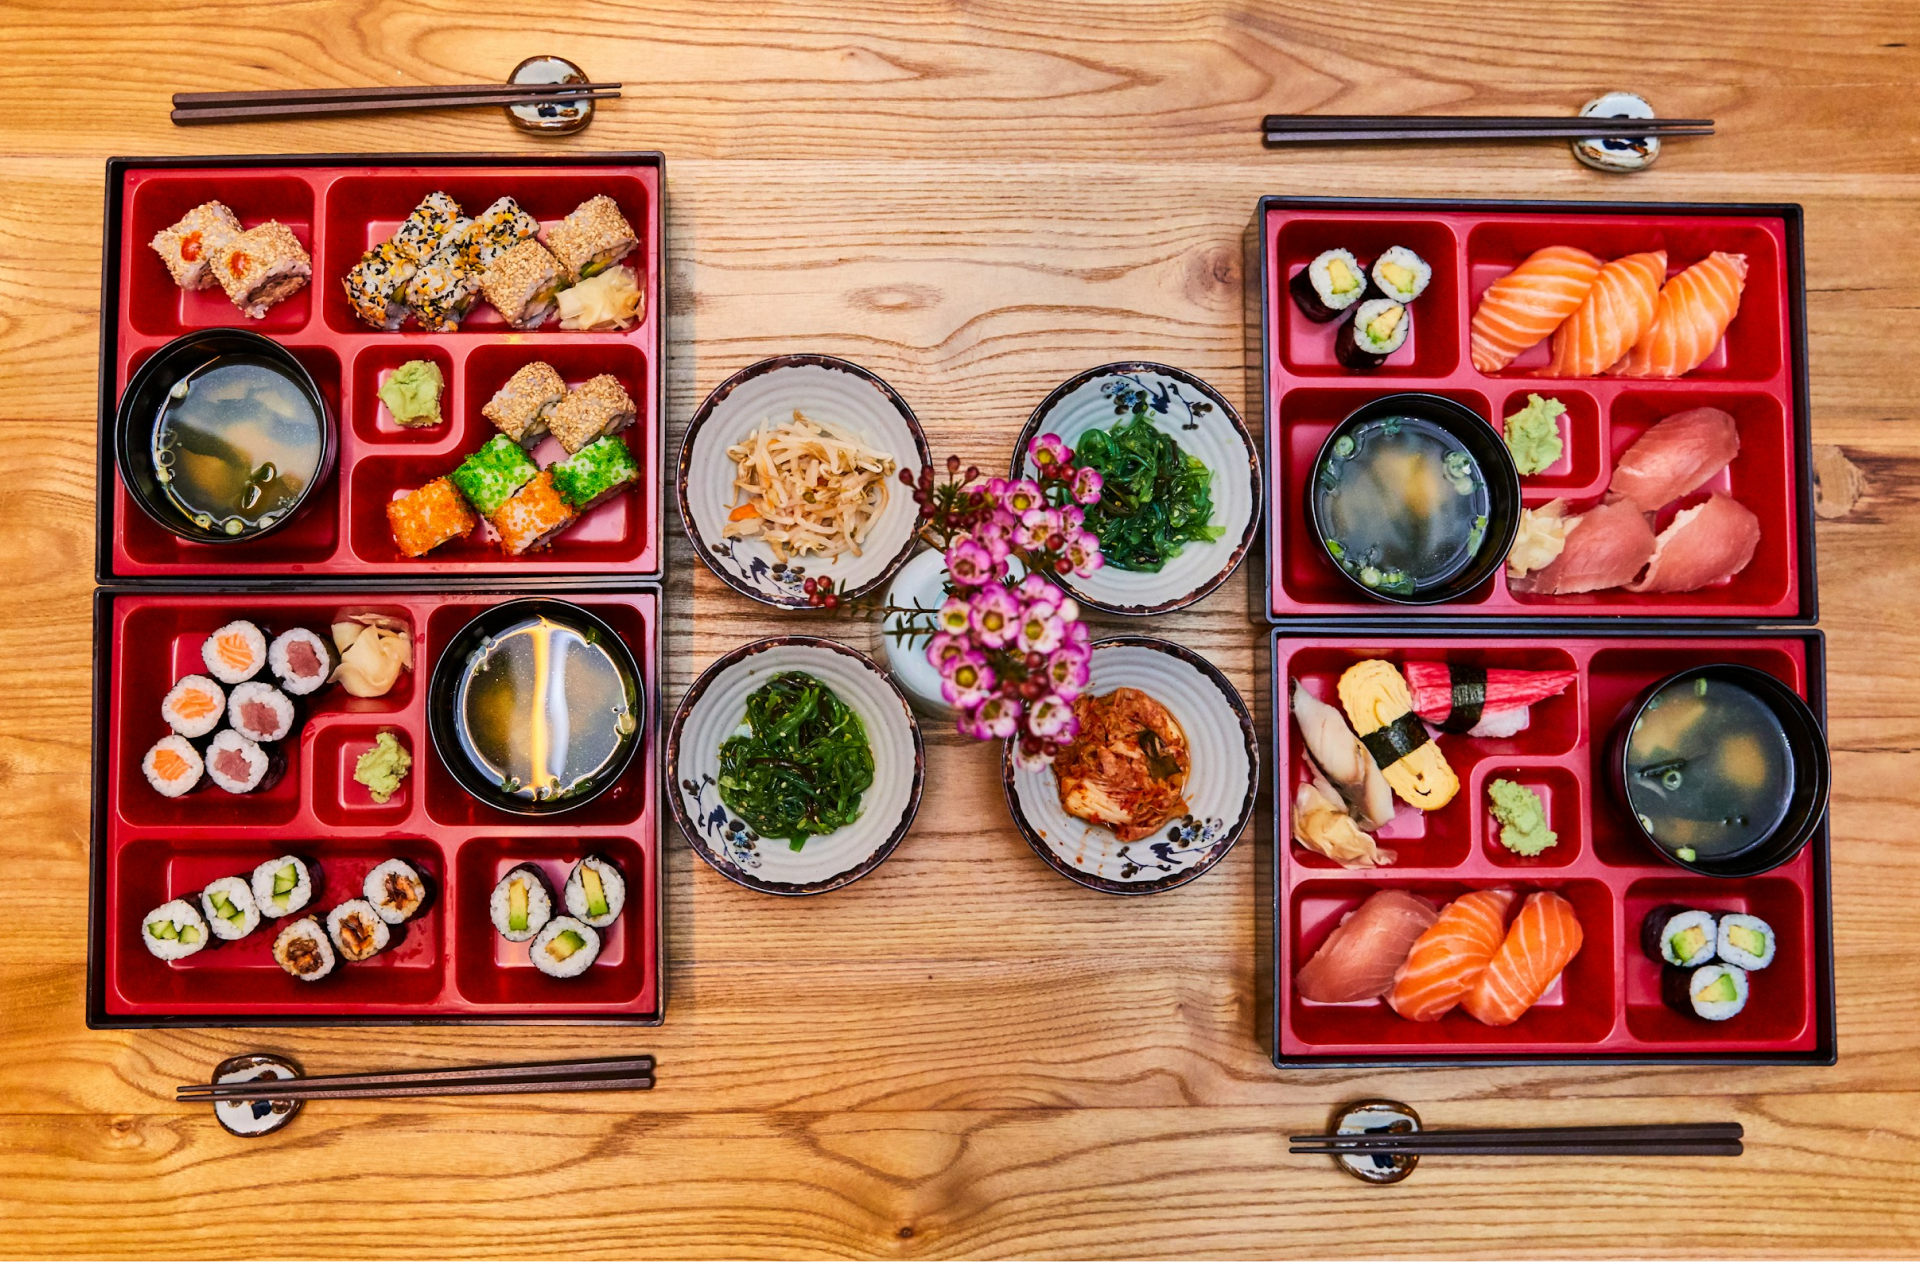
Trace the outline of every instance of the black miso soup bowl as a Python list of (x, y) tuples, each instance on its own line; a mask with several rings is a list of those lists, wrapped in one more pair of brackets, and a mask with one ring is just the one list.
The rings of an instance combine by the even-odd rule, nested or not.
[[(1631, 832), (1665, 861), (1690, 872), (1713, 877), (1740, 878), (1764, 873), (1791, 861), (1817, 833), (1827, 808), (1831, 775), (1829, 751), (1820, 721), (1806, 701), (1773, 675), (1748, 665), (1721, 663), (1688, 668), (1658, 680), (1641, 693), (1623, 713), (1612, 734), (1607, 759), (1607, 777)], [(1783, 727), (1794, 778), (1793, 790), (1780, 824), (1767, 837), (1735, 854), (1686, 861), (1654, 839), (1642, 825), (1628, 795), (1628, 750), (1632, 733), (1654, 697), (1671, 684), (1698, 678), (1741, 686), (1767, 706)]]
[[(1426, 606), (1463, 597), (1488, 581), (1503, 564), (1518, 533), (1521, 504), (1519, 474), (1502, 436), (1491, 422), (1456, 400), (1428, 393), (1404, 391), (1374, 399), (1351, 413), (1327, 435), (1314, 461), (1305, 499), (1315, 547), (1327, 564), (1356, 591), (1374, 600), (1409, 606)], [(1326, 552), (1328, 524), (1322, 520), (1315, 488), (1334, 457), (1335, 442), (1366, 424), (1395, 416), (1414, 417), (1431, 423), (1459, 441), (1477, 463), (1486, 482), (1489, 496), (1488, 522), (1479, 550), (1465, 567), (1448, 581), (1405, 596), (1366, 586)]]
[[(179, 537), (196, 543), (227, 544), (250, 542), (280, 530), (300, 516), (313, 501), (316, 493), (333, 475), (337, 444), (334, 420), (313, 377), (292, 353), (275, 341), (250, 330), (225, 328), (192, 332), (165, 344), (139, 367), (122, 395), (115, 420), (115, 455), (121, 477), (133, 500), (151, 520)], [(256, 355), (284, 369), (312, 406), (320, 428), (320, 452), (315, 474), (290, 508), (271, 524), (234, 535), (199, 525), (170, 500), (159, 483), (153, 457), (153, 434), (164, 402), (175, 384), (217, 359), (236, 355)]]
[[(610, 624), (589, 610), (568, 602), (545, 598), (522, 598), (497, 605), (476, 616), (451, 638), (434, 665), (427, 702), (430, 738), (439, 761), (466, 792), (486, 806), (521, 816), (551, 816), (574, 810), (600, 796), (622, 780), (645, 737), (648, 702), (639, 667), (628, 645)], [(458, 700), (473, 659), (493, 636), (531, 618), (541, 616), (572, 629), (608, 651), (623, 684), (634, 727), (605, 771), (588, 785), (563, 796), (530, 800), (506, 792), (471, 760), (460, 742)]]

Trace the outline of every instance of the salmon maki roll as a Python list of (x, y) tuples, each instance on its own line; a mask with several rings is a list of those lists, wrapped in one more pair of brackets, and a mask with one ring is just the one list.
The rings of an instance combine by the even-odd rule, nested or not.
[(1666, 269), (1666, 254), (1662, 250), (1625, 256), (1602, 267), (1586, 297), (1553, 334), (1552, 359), (1544, 375), (1554, 377), (1594, 377), (1606, 372), (1632, 348), (1652, 323)]
[(1506, 367), (1514, 358), (1550, 336), (1585, 300), (1602, 268), (1601, 260), (1584, 250), (1568, 246), (1550, 246), (1537, 251), (1486, 290), (1473, 316), (1470, 331), (1472, 363), (1482, 372), (1496, 372)]
[(1506, 915), (1516, 893), (1508, 888), (1469, 892), (1448, 905), (1415, 943), (1405, 963), (1399, 969), (1386, 1001), (1402, 1018), (1423, 1022), (1437, 1021), (1460, 1002), (1503, 943)]
[(1583, 931), (1572, 904), (1549, 890), (1529, 895), (1495, 955), (1461, 999), (1461, 1006), (1478, 1021), (1491, 1026), (1510, 1025), (1535, 1004), (1577, 954), (1583, 944)]
[(1714, 252), (1666, 282), (1659, 295), (1652, 322), (1613, 371), (1624, 377), (1677, 378), (1699, 366), (1719, 343), (1739, 309), (1748, 270), (1746, 255)]

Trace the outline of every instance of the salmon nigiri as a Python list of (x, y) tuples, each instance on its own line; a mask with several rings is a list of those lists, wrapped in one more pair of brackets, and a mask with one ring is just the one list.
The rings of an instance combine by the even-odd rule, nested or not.
[(1502, 944), (1507, 910), (1516, 895), (1512, 889), (1499, 888), (1467, 893), (1448, 905), (1415, 944), (1398, 972), (1387, 1002), (1399, 1016), (1416, 1021), (1438, 1021), (1462, 999)]
[(1554, 332), (1551, 362), (1543, 375), (1554, 377), (1593, 377), (1605, 372), (1633, 347), (1651, 324), (1665, 277), (1666, 255), (1662, 250), (1625, 256), (1604, 265), (1580, 305)]
[(1461, 1000), (1462, 1007), (1476, 1019), (1489, 1026), (1504, 1026), (1518, 1019), (1543, 995), (1582, 947), (1583, 932), (1572, 904), (1550, 890), (1530, 894), (1493, 958)]
[(1550, 246), (1534, 252), (1515, 269), (1492, 284), (1483, 295), (1471, 321), (1471, 358), (1475, 367), (1484, 372), (1498, 372), (1520, 354), (1546, 338), (1581, 305), (1602, 268), (1601, 260), (1579, 248), (1567, 246)]
[(1669, 378), (1681, 376), (1699, 366), (1713, 351), (1738, 311), (1748, 270), (1746, 255), (1714, 252), (1666, 282), (1659, 295), (1652, 322), (1613, 371), (1621, 376)]

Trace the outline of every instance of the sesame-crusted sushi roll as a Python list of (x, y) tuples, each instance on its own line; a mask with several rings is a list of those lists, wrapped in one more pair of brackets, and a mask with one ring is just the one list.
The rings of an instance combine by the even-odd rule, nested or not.
[(268, 646), (268, 665), (285, 692), (293, 696), (310, 695), (326, 684), (338, 662), (338, 651), (330, 640), (307, 628), (294, 627), (278, 635)]
[(519, 445), (504, 435), (496, 435), (464, 461), (448, 476), (454, 487), (483, 515), (491, 518), (507, 500), (539, 473), (539, 467)]
[(554, 408), (548, 419), (549, 430), (571, 456), (599, 438), (621, 431), (635, 419), (636, 411), (633, 401), (617, 378), (608, 373), (593, 378), (574, 389)]
[(559, 263), (551, 253), (535, 239), (520, 242), (500, 255), (484, 273), (479, 284), (487, 300), (514, 329), (536, 328), (552, 315), (562, 282)]
[(296, 717), (294, 704), (285, 694), (271, 684), (256, 680), (236, 685), (229, 696), (227, 716), (232, 729), (248, 740), (264, 744), (284, 739), (293, 729)]
[(312, 870), (304, 859), (289, 853), (264, 862), (254, 868), (250, 878), (250, 886), (256, 905), (264, 917), (275, 918), (295, 914), (307, 907), (315, 895)]
[(368, 873), (363, 886), (364, 896), (381, 920), (390, 925), (400, 925), (417, 915), (427, 900), (427, 887), (424, 877), (414, 866), (402, 859), (394, 858), (381, 863)]
[(365, 961), (388, 947), (392, 940), (390, 927), (376, 912), (373, 906), (363, 899), (350, 899), (335, 907), (327, 916), (328, 935), (342, 958), (350, 962)]
[(405, 296), (408, 307), (424, 329), (437, 332), (455, 332), (480, 295), (480, 273), (472, 266), (459, 243), (446, 245), (421, 264), (408, 283)]
[(266, 664), (267, 642), (260, 628), (250, 621), (242, 619), (231, 622), (212, 632), (202, 644), (202, 658), (212, 675), (223, 684), (232, 685), (254, 678)]
[(489, 517), (507, 555), (519, 555), (542, 548), (576, 519), (578, 512), (555, 490), (552, 472), (542, 470)]
[(449, 479), (442, 477), (386, 504), (388, 520), (397, 547), (405, 557), (418, 557), (453, 539), (469, 536), (477, 526), (477, 520)]
[(168, 693), (162, 703), (162, 717), (173, 731), (184, 737), (197, 738), (206, 736), (217, 727), (226, 711), (226, 695), (219, 685), (205, 676), (194, 674), (181, 678)]
[(639, 480), (639, 467), (623, 439), (616, 435), (598, 439), (549, 469), (556, 490), (580, 513), (585, 513)]
[(615, 923), (623, 910), (626, 892), (624, 879), (619, 869), (601, 855), (593, 854), (583, 858), (572, 869), (564, 890), (564, 899), (568, 914), (598, 929), (605, 928)]
[(282, 929), (273, 943), (272, 952), (275, 962), (290, 975), (304, 982), (318, 981), (331, 974), (337, 966), (337, 957), (325, 931), (315, 917), (307, 916), (294, 921)]
[(217, 786), (230, 793), (241, 794), (253, 792), (277, 779), (280, 768), (277, 760), (255, 742), (230, 729), (226, 729), (216, 734), (209, 744), (205, 758), (206, 774)]
[(611, 197), (599, 195), (585, 201), (546, 234), (546, 244), (562, 265), (571, 284), (603, 272), (626, 256), (638, 243), (635, 233)]
[(371, 327), (387, 331), (395, 330), (403, 323), (408, 312), (405, 296), (407, 284), (414, 274), (417, 266), (393, 241), (379, 243), (368, 250), (343, 279), (343, 287), (349, 303), (358, 318)]
[(164, 961), (183, 959), (204, 949), (210, 940), (210, 933), (205, 920), (191, 902), (185, 899), (175, 899), (163, 904), (147, 914), (142, 921), (141, 939), (150, 953)]
[(594, 928), (573, 917), (559, 916), (550, 921), (534, 938), (530, 950), (530, 960), (541, 973), (557, 979), (577, 977), (586, 971), (598, 956), (601, 945), (599, 934)]
[(522, 863), (508, 871), (495, 886), (490, 899), (490, 918), (497, 932), (509, 942), (527, 941), (537, 935), (553, 917), (553, 902), (551, 892), (543, 876), (537, 868)]
[(514, 373), (482, 409), (482, 413), (505, 436), (524, 447), (531, 447), (548, 432), (548, 417), (554, 407), (567, 396), (567, 388), (563, 378), (549, 363), (537, 361), (525, 365)]
[(231, 209), (214, 199), (191, 209), (176, 223), (157, 232), (150, 244), (164, 262), (178, 287), (185, 290), (211, 289), (218, 284), (210, 265), (214, 254), (244, 230)]
[(485, 268), (521, 242), (535, 238), (539, 231), (539, 222), (524, 211), (511, 196), (502, 196), (473, 217), (473, 227), (470, 237), (470, 244), (479, 267)]
[(199, 894), (200, 908), (213, 935), (224, 941), (234, 941), (245, 937), (258, 927), (261, 917), (248, 880), (240, 877), (223, 877), (212, 882)]
[(251, 319), (263, 319), (270, 308), (305, 287), (311, 277), (311, 258), (294, 233), (278, 221), (270, 220), (232, 238), (214, 254), (213, 272), (235, 306)]
[(197, 786), (205, 771), (204, 759), (191, 742), (182, 736), (175, 734), (163, 738), (147, 751), (142, 760), (142, 770), (149, 784), (164, 797), (178, 798)]
[(402, 257), (415, 264), (423, 263), (438, 251), (449, 230), (462, 219), (462, 210), (458, 202), (444, 191), (435, 191), (426, 195), (395, 232), (391, 240)]

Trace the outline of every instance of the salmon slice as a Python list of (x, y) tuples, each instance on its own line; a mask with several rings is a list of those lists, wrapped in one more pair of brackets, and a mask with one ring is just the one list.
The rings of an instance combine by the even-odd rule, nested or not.
[(1516, 268), (1486, 289), (1470, 323), (1471, 357), (1474, 366), (1485, 373), (1499, 371), (1520, 354), (1546, 338), (1582, 304), (1602, 268), (1601, 260), (1579, 248), (1567, 246), (1550, 246), (1534, 252)]
[(188, 690), (180, 695), (175, 701), (173, 707), (174, 712), (184, 719), (197, 719), (213, 713), (221, 707), (211, 695), (197, 690)]
[(1319, 1003), (1347, 1003), (1376, 998), (1386, 993), (1415, 941), (1434, 923), (1438, 912), (1430, 901), (1401, 889), (1382, 889), (1344, 917), (1295, 978), (1296, 991), (1302, 998)]
[(1752, 559), (1761, 536), (1760, 520), (1749, 508), (1729, 497), (1715, 492), (1706, 502), (1679, 511), (1658, 537), (1655, 551), (1643, 579), (1626, 587), (1632, 592), (1689, 592), (1740, 573)]
[(1545, 595), (1582, 593), (1619, 587), (1631, 582), (1656, 552), (1656, 539), (1650, 524), (1632, 500), (1622, 499), (1596, 506), (1575, 518), (1560, 555), (1545, 567), (1521, 578), (1508, 580), (1511, 591)]
[(1496, 953), (1461, 1000), (1462, 1007), (1477, 1020), (1494, 1027), (1513, 1023), (1539, 999), (1582, 948), (1583, 930), (1570, 902), (1549, 890), (1529, 895)]
[(1653, 320), (1666, 269), (1666, 255), (1663, 250), (1625, 256), (1604, 265), (1580, 305), (1553, 333), (1552, 360), (1543, 375), (1554, 377), (1591, 377), (1600, 375), (1620, 360), (1639, 340)]
[(1460, 1001), (1502, 945), (1507, 910), (1515, 897), (1513, 889), (1501, 888), (1467, 893), (1448, 905), (1429, 929), (1416, 942), (1397, 975), (1386, 1002), (1403, 1018), (1423, 1022), (1438, 1021)]
[(1738, 311), (1748, 270), (1746, 255), (1714, 252), (1666, 282), (1661, 291), (1652, 322), (1612, 372), (1629, 377), (1670, 378), (1681, 376), (1699, 366), (1713, 351)]
[(253, 660), (252, 650), (245, 637), (237, 634), (220, 637), (216, 642), (215, 651), (223, 664), (235, 670), (243, 669), (251, 664)]
[(152, 760), (152, 766), (154, 773), (164, 780), (171, 782), (181, 779), (190, 770), (189, 765), (181, 755), (170, 749), (163, 749), (155, 753)]
[(1617, 459), (1609, 490), (1632, 500), (1642, 511), (1653, 512), (1702, 486), (1736, 457), (1741, 447), (1735, 418), (1720, 408), (1698, 407), (1673, 414), (1650, 427)]

